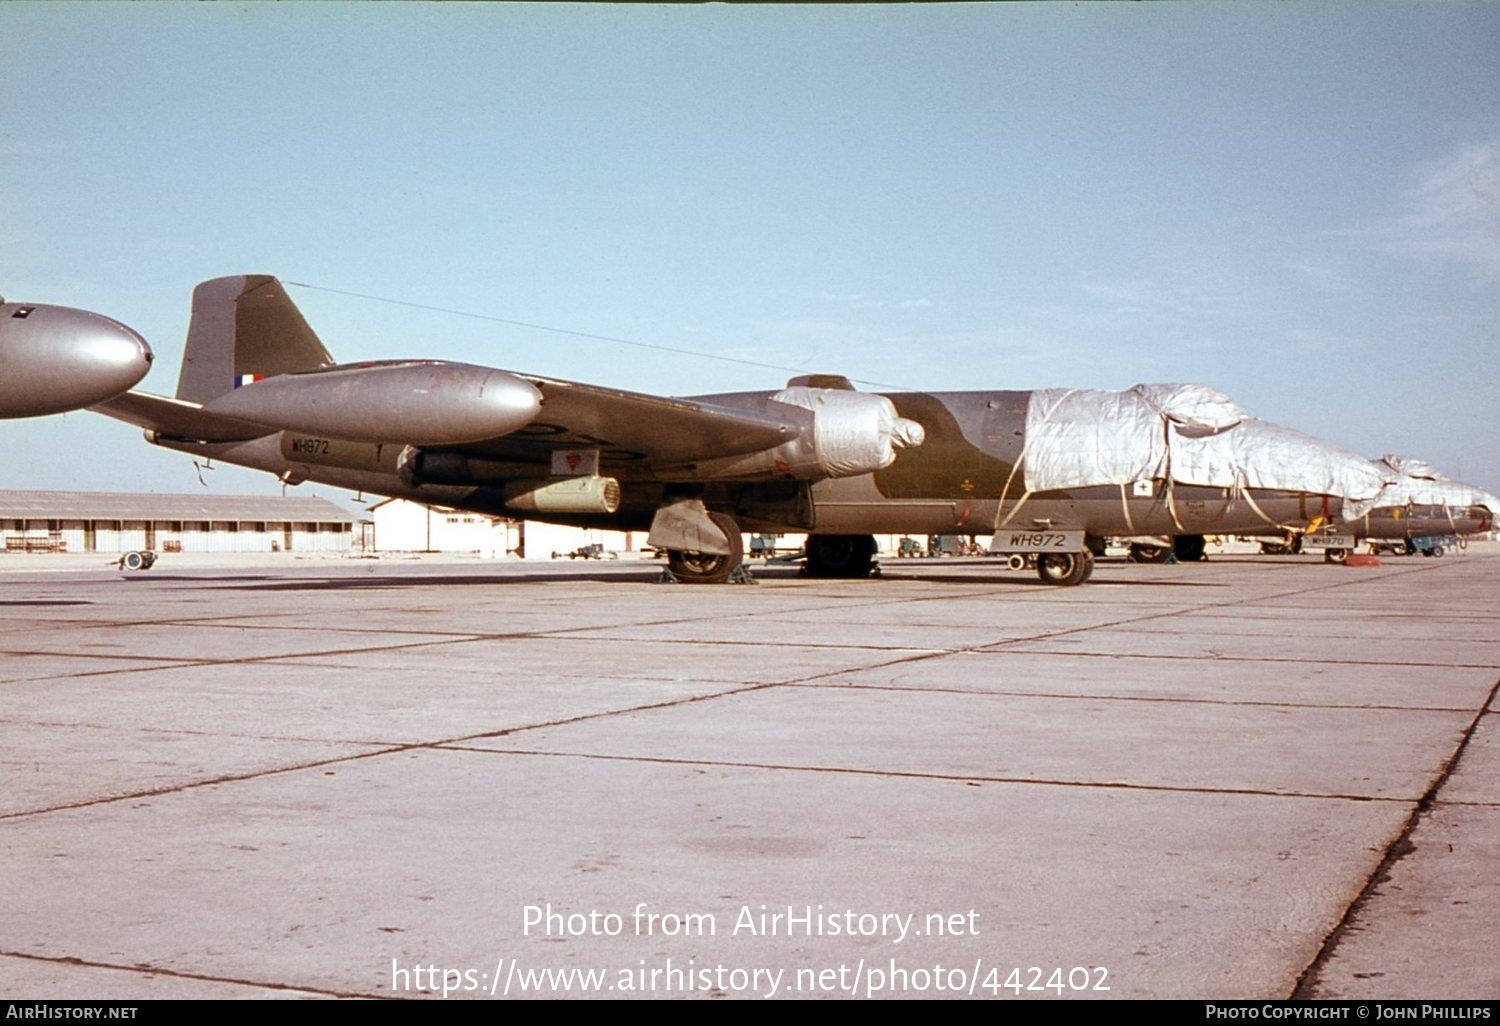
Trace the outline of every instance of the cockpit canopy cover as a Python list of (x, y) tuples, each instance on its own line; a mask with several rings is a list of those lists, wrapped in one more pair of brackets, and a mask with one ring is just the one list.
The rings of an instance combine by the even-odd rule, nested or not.
[(1292, 429), (1251, 417), (1226, 396), (1209, 386), (1189, 384), (1144, 384), (1122, 391), (1055, 389), (1033, 391), (1028, 409), (1024, 469), (1028, 492), (1155, 480), (1223, 488), (1250, 487), (1342, 496), (1346, 518), (1364, 514), (1381, 494), (1387, 479), (1369, 460)]

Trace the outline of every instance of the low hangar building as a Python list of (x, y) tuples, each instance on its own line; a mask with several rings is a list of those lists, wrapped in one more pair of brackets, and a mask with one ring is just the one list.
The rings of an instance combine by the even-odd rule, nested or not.
[(223, 495), (16, 491), (0, 491), (0, 544), (7, 553), (30, 552), (122, 553), (141, 549), (162, 552), (350, 552), (354, 546), (356, 515), (328, 500), (316, 497), (270, 497)]

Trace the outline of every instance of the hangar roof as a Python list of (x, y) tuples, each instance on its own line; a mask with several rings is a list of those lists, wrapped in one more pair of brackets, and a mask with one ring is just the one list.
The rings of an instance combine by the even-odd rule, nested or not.
[(117, 520), (156, 521), (273, 521), (354, 523), (358, 516), (326, 499), (315, 497), (276, 497), (236, 495), (24, 491), (0, 491), (0, 519)]

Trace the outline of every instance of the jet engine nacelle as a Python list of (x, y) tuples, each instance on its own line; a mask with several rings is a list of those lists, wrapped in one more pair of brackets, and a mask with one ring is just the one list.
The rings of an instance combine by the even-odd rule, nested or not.
[(790, 479), (807, 481), (858, 476), (884, 469), (896, 459), (897, 449), (920, 447), (926, 436), (921, 424), (899, 416), (893, 403), (885, 396), (842, 389), (795, 386), (771, 395), (765, 409), (800, 424), (801, 429), (795, 438), (777, 447), (751, 453), (671, 467), (657, 467), (657, 475), (665, 480), (753, 480)]
[(814, 414), (813, 436), (816, 462), (823, 475), (834, 478), (856, 476), (884, 469), (896, 459), (896, 449), (920, 446), (925, 438), (924, 428), (919, 423), (899, 416), (893, 403), (884, 396), (847, 390), (794, 386), (773, 395), (773, 401), (810, 409)]
[(428, 452), (414, 446), (406, 446), (398, 455), (394, 470), (404, 484), (413, 488), (428, 485), (472, 487), (479, 486), (497, 486), (502, 489), (505, 505), (517, 512), (612, 514), (618, 510), (622, 498), (618, 479), (596, 475), (538, 478), (539, 465), (496, 461), (445, 451)]

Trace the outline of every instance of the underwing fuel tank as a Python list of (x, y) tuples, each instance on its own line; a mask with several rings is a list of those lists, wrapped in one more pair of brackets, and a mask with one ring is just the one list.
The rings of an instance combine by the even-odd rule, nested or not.
[(49, 415), (96, 405), (129, 390), (146, 375), (153, 357), (149, 346), (139, 334), (115, 320), (83, 310), (56, 306), (0, 302), (0, 418), (16, 418)]
[(353, 442), (401, 441), (413, 445), (455, 445), (507, 435), (531, 423), (541, 408), (541, 393), (531, 383), (506, 371), (444, 361), (394, 361), (345, 365), (281, 375), (243, 385), (205, 405), (205, 411), (275, 428)]

